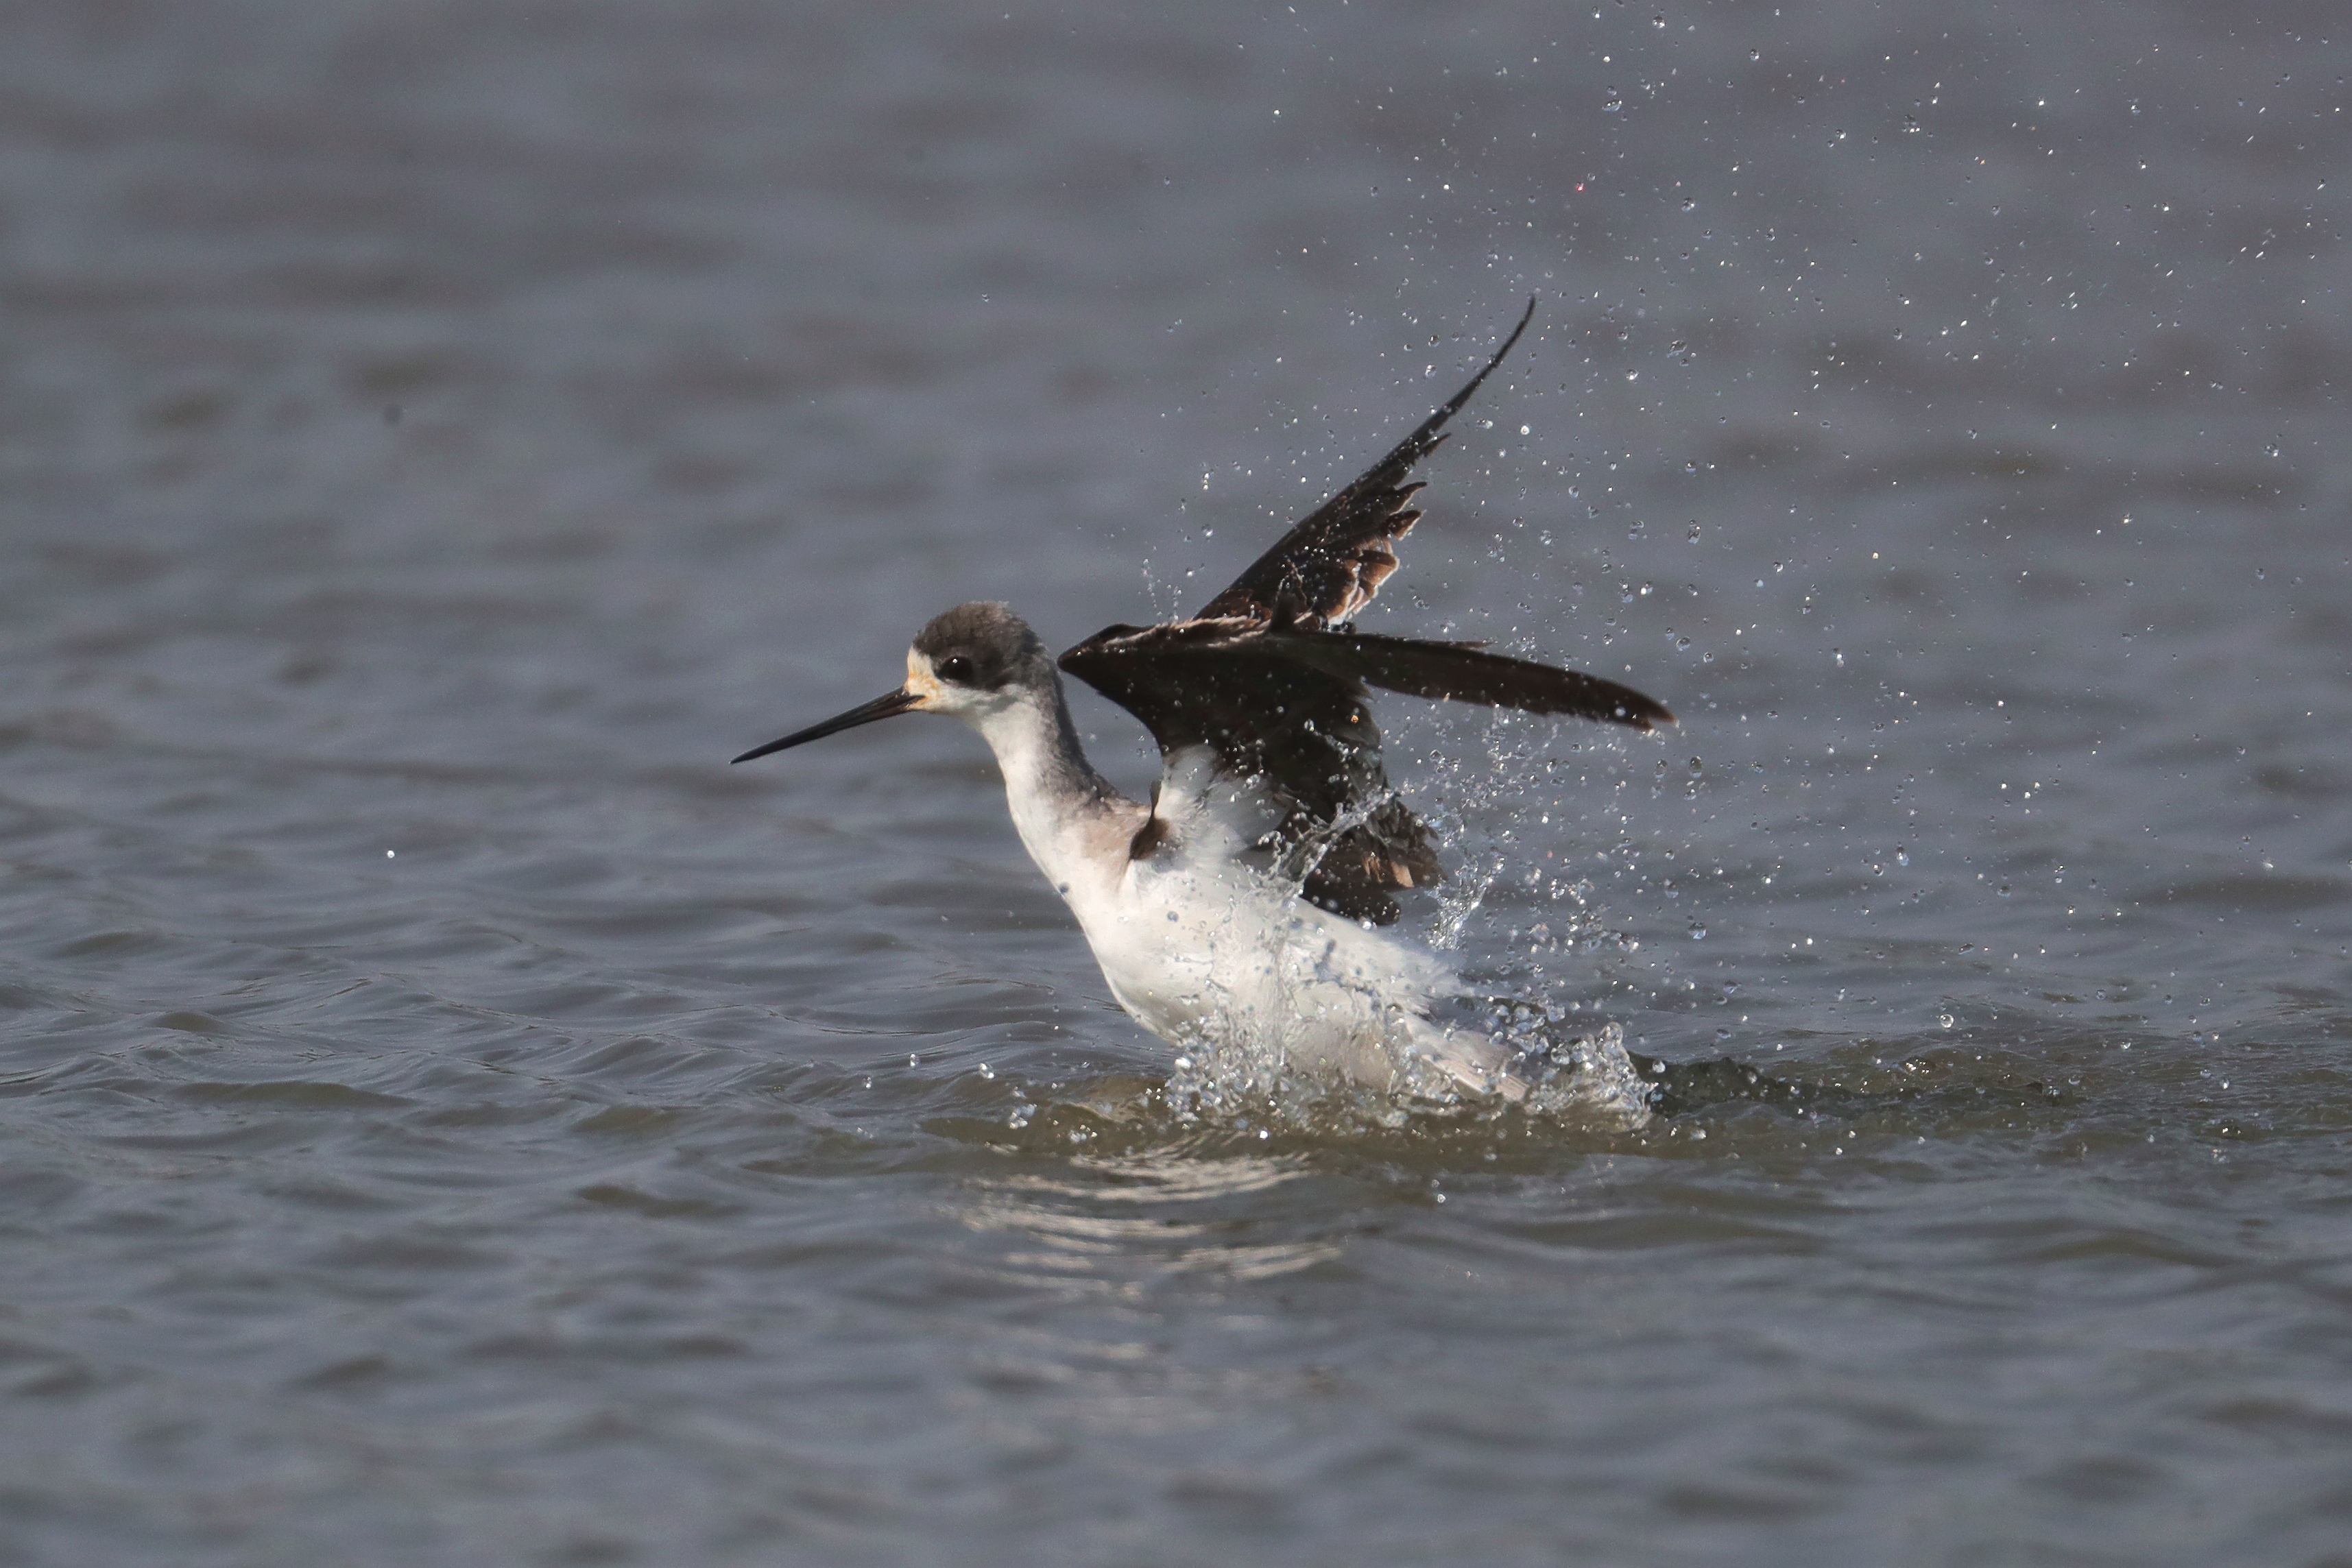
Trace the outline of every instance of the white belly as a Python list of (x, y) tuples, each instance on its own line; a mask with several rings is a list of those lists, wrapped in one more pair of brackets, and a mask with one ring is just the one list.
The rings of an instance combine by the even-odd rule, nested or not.
[(1508, 1094), (1519, 1085), (1507, 1072), (1507, 1052), (1478, 1034), (1440, 1028), (1428, 1018), (1429, 1006), (1452, 982), (1449, 968), (1425, 950), (1315, 907), (1237, 861), (1202, 861), (1180, 854), (1131, 862), (1114, 884), (1070, 901), (1116, 999), (1146, 1028), (1182, 1048), (1217, 1052), (1255, 1071), (1342, 1080), (1373, 1090), (1460, 1088)]
[[(1444, 1028), (1432, 1019), (1431, 1005), (1452, 990), (1452, 970), (1429, 950), (1317, 908), (1260, 870), (1255, 849), (1284, 810), (1249, 781), (1224, 778), (1206, 747), (1170, 754), (1153, 809), (1122, 799), (1084, 767), (1065, 714), (1052, 721), (1039, 705), (1011, 705), (975, 718), (1003, 767), (1011, 816), (1030, 855), (1076, 914), (1116, 999), (1145, 1027), (1187, 1051), (1213, 1053), (1212, 1071), (1225, 1082), (1272, 1087), (1303, 1079), (1352, 1083), (1382, 1094), (1433, 1098), (1495, 1094), (1535, 1107), (1551, 1095), (1546, 1077), (1531, 1083), (1512, 1050), (1475, 1031)], [(1639, 1121), (1645, 1094), (1620, 1045), (1608, 1045), (1603, 1098)], [(1138, 834), (1152, 824), (1157, 845), (1134, 860)]]

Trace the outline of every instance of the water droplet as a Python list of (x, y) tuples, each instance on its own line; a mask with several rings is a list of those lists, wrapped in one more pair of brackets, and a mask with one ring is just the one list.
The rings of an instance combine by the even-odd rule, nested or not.
[(1899, 866), (1906, 866), (1910, 863), (1907, 850), (1899, 846), (1895, 855)]
[(1695, 198), (1686, 198), (1682, 204), (1682, 210), (1685, 213), (1690, 213), (1696, 210), (1696, 203)]
[(1602, 104), (1603, 112), (1613, 113), (1622, 111), (1623, 105), (1623, 99), (1613, 87), (1608, 89), (1610, 95)]
[(1686, 542), (1695, 544), (1700, 541), (1702, 531), (1701, 527), (1696, 522), (1693, 522), (1690, 527), (1686, 538)]
[(1947, 1013), (1938, 1014), (1937, 1021), (1940, 1028), (1948, 1030), (1954, 1027), (1956, 1020), (1953, 1015)]
[(2274, 440), (2265, 445), (2264, 451), (2267, 456), (2273, 458), (2282, 456), (2283, 445), (2281, 442)]
[(1707, 935), (1706, 927), (1702, 925), (1691, 925), (1688, 932), (1689, 939), (1696, 941), (1704, 940)]
[(1748, 57), (1753, 62), (1760, 61), (1760, 48), (1751, 48), (1748, 52)]
[(1834, 664), (1838, 667), (1843, 667), (1845, 662), (1842, 651), (1833, 648), (1832, 653)]
[(1998, 895), (2004, 898), (2011, 896), (2011, 886), (2004, 882), (1998, 888)]

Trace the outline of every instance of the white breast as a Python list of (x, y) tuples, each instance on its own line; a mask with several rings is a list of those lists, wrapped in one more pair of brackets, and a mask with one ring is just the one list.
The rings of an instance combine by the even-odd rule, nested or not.
[[(1475, 1033), (1443, 1029), (1429, 1019), (1430, 1005), (1451, 987), (1451, 970), (1429, 951), (1314, 906), (1273, 876), (1254, 847), (1279, 820), (1278, 808), (1253, 788), (1219, 773), (1205, 747), (1170, 756), (1153, 810), (1115, 795), (1090, 770), (1069, 766), (1075, 745), (1048, 710), (1023, 706), (978, 720), (1003, 766), (1013, 820), (1031, 856), (1076, 915), (1116, 999), (1147, 1029), (1184, 1049), (1213, 1051), (1242, 1073), (1273, 1081), (1305, 1075), (1349, 1082), (1382, 1092), (1445, 1083), (1516, 1096), (1525, 1087), (1509, 1074), (1508, 1051)], [(1138, 831), (1155, 817), (1165, 831), (1155, 852), (1137, 860), (1130, 852)]]
[(1452, 989), (1452, 970), (1426, 949), (1309, 904), (1272, 875), (1251, 848), (1276, 819), (1269, 803), (1208, 768), (1206, 756), (1180, 756), (1171, 759), (1156, 808), (1169, 838), (1159, 852), (1097, 878), (1074, 879), (1066, 895), (1120, 1006), (1158, 1035), (1187, 1049), (1215, 1051), (1265, 1073), (1341, 1079), (1384, 1092), (1412, 1082), (1425, 1067), (1483, 1092), (1507, 1092), (1507, 1052), (1477, 1035), (1441, 1029), (1427, 1016), (1433, 1000)]

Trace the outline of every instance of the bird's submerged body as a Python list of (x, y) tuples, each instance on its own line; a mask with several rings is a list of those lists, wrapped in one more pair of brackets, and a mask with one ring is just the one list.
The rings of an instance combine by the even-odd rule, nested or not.
[[(899, 691), (737, 758), (746, 759), (900, 712), (935, 710), (961, 716), (988, 741), (1003, 771), (1012, 818), (1027, 852), (1076, 917), (1117, 1002), (1150, 1030), (1186, 1051), (1234, 1055), (1261, 1071), (1391, 1093), (1523, 1097), (1528, 1085), (1508, 1048), (1434, 1019), (1453, 976), (1439, 956), (1383, 929), (1400, 916), (1394, 894), (1442, 876), (1426, 831), (1387, 786), (1367, 705), (1368, 687), (1605, 719), (1645, 729), (1672, 716), (1647, 696), (1598, 678), (1489, 654), (1476, 646), (1359, 634), (1349, 622), (1396, 565), (1391, 545), (1416, 519), (1405, 475), (1517, 338), (1516, 330), (1475, 379), (1370, 472), (1313, 513), (1194, 619), (1150, 628), (1114, 626), (1054, 659), (1030, 627), (1001, 604), (966, 604), (938, 617), (916, 638)], [(1138, 715), (1160, 744), (1163, 776), (1149, 805), (1122, 796), (1087, 762), (1063, 695), (1066, 670)]]

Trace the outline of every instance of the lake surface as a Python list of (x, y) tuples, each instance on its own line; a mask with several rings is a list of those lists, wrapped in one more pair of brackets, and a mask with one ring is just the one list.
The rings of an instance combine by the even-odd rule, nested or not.
[[(2333, 5), (916, 6), (204, 4), (20, 7), (0, 31), (0, 1563), (2352, 1564), (2352, 314), (2345, 19)], [(1010, 599), (1055, 643), (1195, 605), (1458, 383), (1534, 295), (1538, 324), (1427, 467), (1426, 515), (1368, 629), (1481, 638), (1630, 681), (1682, 716), (1661, 740), (1389, 700), (1391, 773), (1448, 830), (1458, 958), (1479, 986), (1672, 1065), (1641, 1129), (1269, 1104), (1189, 1115), (1012, 832), (985, 748), (956, 725), (908, 721), (730, 770), (731, 754), (888, 689), (914, 629), (961, 599)], [(1152, 776), (1138, 727), (1088, 695), (1079, 719), (1129, 789)]]

